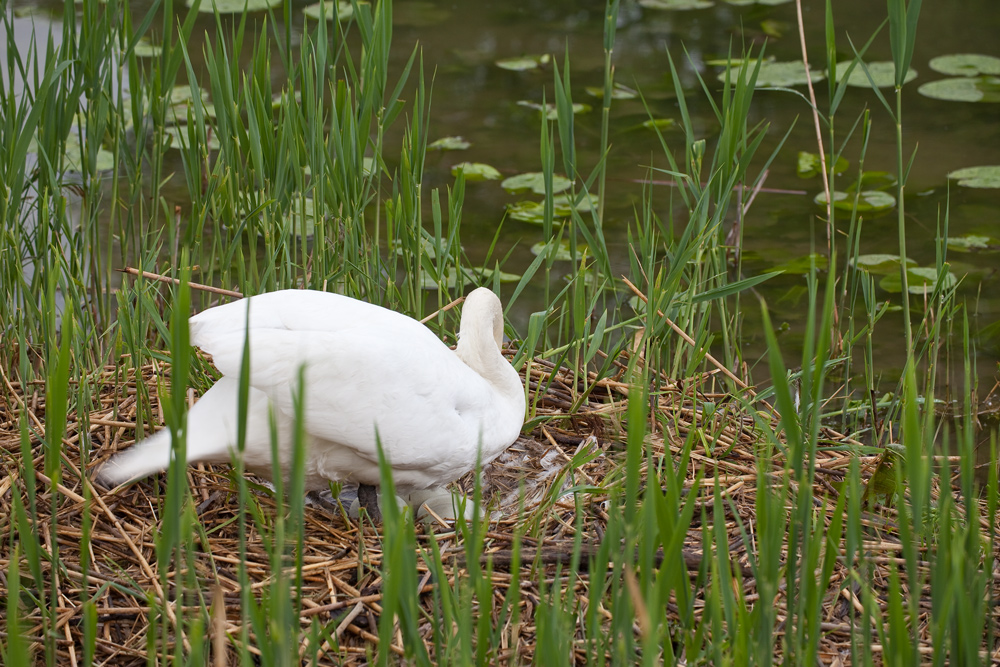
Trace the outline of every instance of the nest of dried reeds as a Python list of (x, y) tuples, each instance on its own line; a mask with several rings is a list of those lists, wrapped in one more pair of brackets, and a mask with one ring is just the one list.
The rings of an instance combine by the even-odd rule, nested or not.
[[(156, 567), (155, 544), (164, 481), (156, 476), (113, 493), (95, 490), (89, 510), (85, 507), (80, 442), (93, 451), (92, 466), (135, 439), (138, 392), (148, 392), (157, 419), (157, 392), (164, 382), (151, 365), (122, 378), (121, 371), (108, 367), (94, 385), (101, 407), (87, 415), (71, 415), (64, 448), (64, 472), (54, 508), (46, 476), (36, 471), (36, 530), (47, 550), (53, 511), (58, 525), (59, 572), (43, 563), (45, 581), (58, 587), (57, 654), (61, 664), (77, 665), (81, 657), (83, 598), (95, 599), (98, 661), (118, 665), (145, 665), (152, 600), (173, 600), (172, 572), (164, 579)], [(574, 538), (581, 540), (577, 593), (581, 605), (587, 605), (588, 558), (604, 540), (609, 483), (615, 484), (623, 465), (626, 416), (630, 387), (616, 380), (582, 377), (537, 358), (529, 365), (527, 380), (537, 414), (550, 417), (483, 470), (482, 492), (494, 513), (485, 534), (484, 559), (492, 562), (493, 584), (502, 591), (510, 582), (511, 554), (518, 528), (531, 521), (533, 528), (521, 541), (521, 561), (541, 579), (573, 563)], [(775, 419), (769, 406), (758, 404), (754, 415), (724, 394), (711, 394), (714, 378), (709, 374), (679, 382), (661, 381), (649, 402), (655, 417), (647, 426), (645, 466), (664, 457), (678, 457), (692, 429), (701, 434), (686, 472), (685, 493), (696, 493), (705, 512), (696, 513), (685, 543), (684, 560), (693, 577), (703, 565), (703, 521), (724, 522), (732, 562), (746, 600), (752, 604), (758, 597), (748, 558), (754, 547), (744, 538), (752, 536), (762, 440), (758, 419)], [(380, 647), (377, 626), (380, 613), (382, 537), (377, 530), (322, 507), (306, 507), (301, 622), (305, 628), (316, 618), (331, 628), (335, 643), (325, 642), (322, 664), (361, 664), (378, 651), (404, 652), (399, 641)], [(215, 626), (209, 631), (232, 665), (241, 627), (236, 493), (226, 467), (190, 467), (188, 477), (206, 540), (195, 546), (201, 594), (211, 601)], [(21, 387), (8, 382), (0, 406), (0, 450), (6, 475), (0, 482), (0, 576), (10, 568), (14, 495), (27, 503), (26, 484), (21, 473), (20, 414), (25, 410), (33, 428), (30, 441), (34, 470), (41, 471), (45, 411), (43, 386)], [(859, 603), (839, 564), (826, 595), (820, 654), (833, 661), (844, 660)], [(493, 660), (531, 660), (536, 639), (534, 611), (542, 597), (538, 585), (522, 579), (519, 622), (504, 628), (501, 649)], [(816, 511), (822, 521), (831, 521), (843, 476), (855, 453), (822, 450), (816, 462)], [(418, 542), (434, 531), (449, 578), (463, 577), (464, 549), (458, 533), (447, 525), (418, 523)], [(274, 574), (260, 534), (250, 526), (245, 563), (255, 591)], [(864, 548), (888, 569), (897, 559), (899, 542), (888, 529)], [(27, 608), (21, 625), (36, 648), (43, 642), (40, 614)], [(85, 583), (80, 566), (84, 513), (92, 515), (88, 576)], [(780, 452), (775, 452), (762, 478), (781, 484), (784, 467)], [(434, 586), (425, 563), (418, 560), (424, 598), (429, 600)], [(253, 497), (267, 513), (276, 511), (274, 498), (258, 489)], [(878, 463), (878, 456), (858, 459), (866, 479)], [(715, 488), (725, 500), (725, 517), (712, 512)], [(780, 592), (772, 602), (781, 620), (787, 614)], [(830, 430), (823, 435), (833, 443), (849, 443), (849, 439)], [(582, 486), (589, 492), (576, 496), (557, 491)], [(184, 614), (184, 604), (171, 603), (168, 614)], [(433, 656), (432, 631), (428, 622), (424, 636)], [(589, 453), (582, 465), (568, 465), (581, 452)], [(471, 475), (459, 483), (470, 493), (474, 482)], [(22, 567), (22, 585), (31, 587), (30, 574)], [(872, 573), (882, 579), (888, 592), (886, 570)]]

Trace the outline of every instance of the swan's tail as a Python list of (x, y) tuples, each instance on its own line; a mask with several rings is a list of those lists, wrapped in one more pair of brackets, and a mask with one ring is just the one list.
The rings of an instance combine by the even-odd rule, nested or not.
[[(187, 463), (208, 462), (230, 462), (230, 450), (236, 443), (238, 380), (223, 376), (189, 411), (187, 421)], [(109, 459), (95, 474), (95, 480), (109, 489), (166, 469), (170, 465), (174, 449), (169, 429), (164, 429)], [(267, 435), (267, 398), (260, 392), (252, 389), (248, 409), (248, 439), (261, 432)], [(264, 420), (263, 424), (256, 424), (262, 415)], [(257, 403), (263, 401), (263, 411)]]
[(172, 445), (170, 429), (164, 429), (145, 439), (136, 445), (115, 455), (98, 469), (94, 477), (96, 481), (108, 488), (114, 488), (122, 484), (145, 477), (168, 467), (171, 459)]

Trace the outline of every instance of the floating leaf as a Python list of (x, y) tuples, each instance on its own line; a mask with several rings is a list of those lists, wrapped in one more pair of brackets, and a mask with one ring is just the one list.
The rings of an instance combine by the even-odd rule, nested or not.
[[(822, 170), (822, 163), (818, 154), (801, 151), (798, 153), (797, 174), (800, 178), (810, 178), (820, 174)], [(843, 173), (849, 166), (849, 162), (841, 156), (836, 162), (834, 166), (834, 173), (837, 174)]]
[[(513, 176), (502, 181), (501, 187), (511, 193), (520, 193), (530, 191), (540, 194), (545, 194), (545, 187), (544, 174), (541, 172), (528, 172)], [(554, 194), (566, 190), (572, 185), (572, 181), (563, 176), (553, 174), (552, 181), (552, 190)]]
[(309, 18), (318, 21), (323, 17), (330, 22), (336, 19), (341, 22), (350, 20), (354, 14), (354, 10), (353, 6), (350, 2), (343, 0), (336, 1), (336, 10), (332, 1), (326, 0), (323, 2), (317, 2), (307, 6), (302, 9), (303, 14)]
[[(425, 256), (433, 259), (437, 255), (434, 243), (428, 238), (422, 235), (419, 239), (419, 253)], [(402, 239), (397, 238), (393, 241), (392, 245), (397, 255), (401, 256), (405, 254), (403, 243)]]
[[(876, 190), (867, 190), (860, 192), (858, 197), (856, 211), (861, 212), (882, 212), (893, 208), (896, 204), (895, 197), (888, 193)], [(855, 194), (835, 190), (833, 206), (840, 210), (853, 210), (855, 206)], [(825, 207), (827, 202), (825, 193), (821, 192), (814, 199), (815, 203)]]
[(574, 195), (568, 194), (556, 195), (553, 199), (554, 214), (557, 216), (569, 216), (574, 208), (580, 212), (592, 212), (596, 210), (599, 201), (596, 195), (588, 193), (580, 198), (577, 203)]
[(794, 0), (725, 0), (728, 4), (736, 6), (746, 6), (755, 4), (775, 6), (792, 2)]
[[(756, 62), (757, 58), (742, 58), (726, 57), (728, 58), (707, 59), (704, 64), (715, 67), (724, 67), (737, 69), (745, 63), (749, 63), (752, 67)], [(776, 62), (775, 56), (766, 56), (763, 61), (765, 64)]]
[(951, 54), (933, 58), (928, 65), (934, 70), (947, 75), (971, 77), (981, 75), (1000, 75), (1000, 58), (993, 56), (978, 54)]
[(782, 37), (789, 27), (789, 24), (783, 21), (779, 21), (774, 19), (767, 19), (762, 21), (760, 25), (762, 32), (770, 37), (777, 39)]
[[(519, 100), (516, 104), (523, 107), (540, 111), (544, 111), (547, 120), (556, 120), (558, 116), (557, 106), (549, 102), (544, 105), (535, 102), (524, 100)], [(574, 115), (588, 112), (592, 110), (592, 106), (581, 103), (574, 103), (572, 106), (572, 112)]]
[(703, 9), (712, 7), (714, 3), (708, 0), (639, 0), (639, 5), (651, 9), (672, 10), (676, 10), (680, 11), (687, 10)]
[(460, 136), (449, 136), (437, 140), (428, 145), (428, 149), (435, 150), (466, 150), (472, 145)]
[[(891, 61), (878, 61), (866, 64), (868, 75), (860, 63), (854, 67), (847, 79), (847, 85), (855, 87), (870, 88), (872, 84), (868, 77), (869, 73), (877, 88), (895, 87), (895, 64)], [(853, 61), (845, 61), (837, 64), (837, 80), (842, 80)], [(904, 83), (912, 81), (919, 74), (912, 68), (908, 68)]]
[(293, 233), (300, 238), (311, 239), (314, 235), (316, 216), (314, 201), (312, 198), (295, 197), (292, 202), (288, 212), (284, 217), (284, 227), (288, 232)]
[[(919, 295), (930, 295), (938, 284), (938, 270), (933, 267), (914, 267), (907, 270), (907, 284), (909, 293)], [(902, 284), (899, 272), (887, 274), (879, 283), (879, 287), (890, 293), (900, 293), (902, 289)], [(951, 289), (958, 283), (957, 278), (950, 271), (943, 275), (941, 289)]]
[(421, 288), (428, 290), (436, 290), (442, 285), (451, 291), (458, 288), (459, 276), (461, 276), (461, 286), (493, 280), (494, 276), (502, 283), (518, 282), (521, 278), (520, 274), (504, 272), (490, 267), (481, 267), (463, 268), (457, 271), (452, 267), (446, 267), (443, 272), (441, 281), (437, 280), (433, 274), (425, 271), (421, 273)]
[(568, 240), (564, 239), (557, 243), (551, 242), (541, 242), (534, 244), (531, 248), (531, 252), (537, 256), (545, 256), (556, 261), (578, 261), (586, 252), (589, 248), (584, 244), (577, 244), (575, 256), (571, 251), (570, 245)]
[[(181, 105), (193, 99), (194, 93), (190, 85), (180, 85), (172, 87), (169, 94), (169, 105), (174, 106)], [(208, 96), (208, 91), (198, 88), (197, 91), (202, 100), (207, 100)]]
[[(66, 139), (64, 152), (66, 168), (73, 171), (81, 172), (83, 169), (83, 160), (82, 151), (78, 137), (72, 133)], [(114, 154), (102, 147), (99, 147), (96, 156), (96, 171), (109, 171), (113, 169), (115, 164)]]
[(533, 224), (544, 224), (544, 205), (542, 202), (526, 201), (521, 201), (507, 205), (507, 215), (513, 219)]
[(828, 259), (825, 255), (821, 255), (817, 253), (813, 253), (802, 257), (790, 260), (773, 267), (772, 271), (790, 274), (796, 274), (803, 275), (811, 273), (813, 266), (820, 271), (825, 271), (828, 266)]
[[(261, 11), (278, 6), (282, 3), (282, 0), (202, 0), (199, 9), (200, 13), (213, 13), (217, 10), (221, 14), (235, 14), (247, 12)], [(194, 7), (195, 1), (193, 0), (187, 0), (187, 7)]]
[[(164, 136), (169, 137), (171, 142), (170, 148), (180, 149), (183, 147), (190, 147), (190, 142), (188, 129), (186, 125), (177, 125), (175, 126), (169, 126), (164, 128)], [(211, 151), (217, 151), (221, 149), (221, 144), (216, 134), (210, 131), (206, 131), (207, 148)]]
[(886, 190), (894, 187), (897, 183), (896, 175), (883, 171), (864, 171), (855, 183), (847, 188), (848, 193), (853, 193), (859, 190)]
[[(873, 274), (889, 274), (895, 271), (898, 275), (900, 263), (900, 256), (891, 254), (866, 254), (860, 255), (853, 259), (851, 263), (856, 268), (861, 269)], [(907, 263), (908, 266), (916, 266), (916, 261), (908, 258)]]
[(1000, 250), (1000, 240), (987, 236), (970, 234), (959, 237), (949, 237), (947, 240), (947, 245), (949, 249), (962, 252), (995, 252)]
[(423, 290), (436, 290), (440, 288), (448, 289), (452, 291), (470, 284), (473, 282), (473, 278), (467, 271), (457, 271), (450, 267), (444, 269), (441, 276), (437, 277), (425, 271), (420, 272), (420, 285)]
[(918, 92), (925, 96), (936, 99), (950, 101), (983, 102), (1000, 102), (1000, 77), (992, 76), (980, 76), (978, 77), (963, 77), (944, 79), (923, 84), (918, 88)]
[(988, 165), (984, 166), (977, 166), (964, 168), (956, 170), (948, 174), (949, 178), (958, 180), (958, 184), (965, 187), (980, 188), (1000, 188), (1000, 165)]
[[(756, 87), (787, 87), (807, 84), (811, 78), (814, 83), (822, 80), (826, 77), (822, 72), (810, 69), (808, 78), (803, 61), (794, 61), (792, 62), (766, 62), (761, 65), (756, 82)], [(735, 84), (736, 79), (740, 74), (738, 67), (734, 66), (727, 71), (724, 71), (718, 75), (718, 81), (726, 82), (727, 73), (731, 83)], [(753, 64), (746, 71), (747, 77), (753, 72)]]
[(495, 64), (500, 68), (512, 71), (527, 71), (540, 68), (548, 64), (551, 58), (548, 53), (543, 55), (528, 55), (498, 60)]
[[(615, 100), (628, 100), (638, 98), (638, 92), (619, 83), (614, 83), (612, 89), (611, 98)], [(600, 99), (604, 98), (604, 88), (596, 86), (589, 86), (584, 89), (589, 94)]]
[(457, 177), (459, 170), (463, 170), (466, 182), (492, 180), (497, 180), (501, 178), (500, 172), (489, 164), (479, 163), (464, 162), (455, 165), (450, 169), (453, 175)]
[(450, 11), (433, 2), (408, 0), (407, 2), (401, 2), (393, 5), (393, 24), (397, 26), (426, 27), (441, 24), (451, 16)]
[(494, 279), (494, 275), (502, 283), (508, 283), (517, 282), (521, 279), (522, 274), (507, 272), (489, 267), (473, 267), (470, 271), (477, 276), (481, 277), (481, 279), (485, 281)]
[(134, 55), (138, 58), (151, 58), (160, 56), (162, 53), (162, 46), (152, 44), (147, 38), (141, 38), (136, 44), (133, 50)]
[(670, 128), (676, 125), (676, 121), (669, 118), (657, 118), (655, 119), (648, 119), (642, 123), (642, 127), (649, 129), (658, 129), (662, 130)]

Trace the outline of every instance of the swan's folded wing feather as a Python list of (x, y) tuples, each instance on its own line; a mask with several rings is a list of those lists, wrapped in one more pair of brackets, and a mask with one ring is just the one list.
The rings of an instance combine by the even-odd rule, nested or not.
[[(422, 325), (409, 336), (400, 336), (398, 331), (350, 329), (336, 333), (279, 329), (252, 329), (250, 336), (251, 386), (266, 393), (278, 410), (289, 416), (293, 415), (299, 368), (305, 366), (305, 419), (307, 432), (317, 439), (351, 447), (362, 457), (377, 463), (376, 432), (393, 467), (399, 469), (435, 466), (451, 458), (474, 456), (484, 415), (491, 407), (491, 390), (487, 382), (473, 371)], [(226, 346), (221, 339), (205, 346), (223, 373), (238, 375), (242, 353), (242, 338)]]

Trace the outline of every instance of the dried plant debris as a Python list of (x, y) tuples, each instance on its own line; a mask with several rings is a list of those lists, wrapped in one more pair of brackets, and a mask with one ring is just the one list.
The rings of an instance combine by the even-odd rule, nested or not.
[[(112, 493), (92, 491), (92, 502), (86, 504), (80, 441), (88, 443), (90, 468), (136, 439), (137, 424), (160, 422), (160, 394), (170, 385), (167, 369), (148, 366), (130, 373), (109, 366), (94, 382), (97, 408), (87, 415), (72, 415), (65, 439), (62, 479), (54, 506), (48, 477), (43, 475), (44, 387), (7, 382), (0, 395), (0, 453), (5, 474), (0, 484), (0, 573), (10, 572), (15, 495), (25, 507), (29, 502), (21, 461), (21, 414), (28, 418), (38, 534), (46, 537), (55, 511), (61, 572), (54, 573), (43, 557), (41, 577), (58, 588), (56, 653), (59, 664), (72, 664), (82, 654), (85, 599), (93, 600), (96, 623), (96, 659), (102, 664), (146, 665), (150, 632), (162, 633), (151, 607), (166, 599), (168, 615), (211, 612), (214, 640), (228, 652), (228, 664), (237, 664), (242, 633), (238, 504), (229, 467), (192, 466), (187, 471), (197, 538), (190, 546), (195, 571), (157, 571), (156, 541), (163, 510), (164, 476), (155, 476)], [(531, 660), (537, 638), (535, 612), (554, 576), (574, 565), (578, 605), (588, 604), (591, 569), (608, 527), (609, 500), (622, 484), (630, 387), (621, 381), (628, 360), (622, 359), (620, 377), (601, 380), (534, 358), (525, 372), (536, 427), (481, 471), (478, 482), (491, 521), (480, 530), (482, 561), (497, 593), (491, 596), (493, 618), (499, 618), (517, 553), (521, 562), (519, 624), (508, 629), (494, 661)], [(780, 446), (765, 459), (761, 423), (777, 426), (773, 408), (758, 402), (753, 411), (716, 388), (715, 377), (709, 373), (680, 382), (661, 378), (650, 402), (655, 418), (648, 423), (642, 471), (674, 464), (690, 444), (682, 494), (695, 494), (698, 507), (683, 546), (683, 562), (692, 577), (706, 572), (704, 537), (719, 520), (724, 523), (733, 575), (741, 581), (744, 600), (755, 600), (754, 543), (739, 526), (753, 526), (758, 483), (789, 490)], [(380, 649), (402, 654), (399, 635), (387, 649), (378, 645), (382, 594), (383, 534), (329, 506), (307, 505), (302, 553), (301, 622), (305, 638), (316, 621), (329, 633), (319, 651), (319, 665), (363, 664)], [(431, 575), (441, 566), (450, 585), (467, 575), (466, 546), (454, 526), (433, 521), (415, 523), (420, 600), (430, 615), (420, 621), (426, 649), (433, 659), (435, 647), (432, 606), (438, 581)], [(828, 430), (814, 466), (816, 521), (832, 522), (841, 482), (853, 459), (861, 469), (863, 482), (892, 461), (857, 454), (851, 439)], [(836, 655), (848, 645), (857, 622), (857, 598), (842, 559), (837, 562), (827, 594), (820, 651)], [(875, 595), (888, 596), (900, 544), (892, 525), (893, 510), (868, 514), (873, 538), (864, 545), (872, 564)], [(248, 517), (245, 562), (253, 596), (261, 595), (275, 576), (267, 546), (273, 535)], [(249, 497), (267, 526), (279, 511), (273, 493), (254, 483)], [(29, 642), (42, 642), (41, 613), (25, 606), (20, 626)], [(80, 546), (90, 523), (89, 561), (85, 576)], [(579, 613), (573, 641), (586, 642), (585, 614)], [(21, 589), (33, 589), (32, 574), (22, 562)], [(472, 473), (457, 485), (471, 495), (478, 480)], [(177, 600), (177, 579), (197, 582)], [(432, 536), (442, 565), (428, 565)], [(779, 618), (788, 615), (783, 595), (773, 600)], [(716, 496), (723, 498), (723, 516), (715, 515)], [(705, 604), (696, 600), (691, 608), (699, 615)], [(922, 600), (931, 600), (925, 580)], [(140, 414), (139, 405), (150, 406), (149, 414)], [(929, 648), (929, 631), (921, 635)]]

